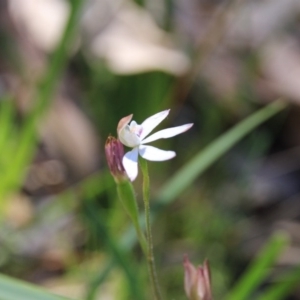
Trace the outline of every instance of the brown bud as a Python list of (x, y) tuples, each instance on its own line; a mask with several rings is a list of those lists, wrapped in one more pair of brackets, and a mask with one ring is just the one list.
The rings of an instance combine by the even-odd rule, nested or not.
[(186, 294), (190, 300), (212, 300), (211, 286), (211, 282), (209, 264), (207, 260), (205, 260), (203, 266), (198, 266), (197, 268), (192, 264), (190, 262), (187, 255), (185, 255), (183, 264), (185, 269), (184, 286)]
[(109, 169), (116, 182), (122, 182), (120, 181), (128, 180), (128, 177), (124, 168), (122, 161), (124, 154), (124, 150), (123, 145), (119, 140), (112, 136), (109, 136), (106, 141), (105, 145), (105, 149), (106, 157)]

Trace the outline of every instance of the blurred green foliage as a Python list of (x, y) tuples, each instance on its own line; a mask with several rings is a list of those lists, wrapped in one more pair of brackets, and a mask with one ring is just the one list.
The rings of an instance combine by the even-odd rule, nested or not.
[[(29, 223), (19, 229), (10, 226), (6, 211), (12, 196), (23, 194), (28, 168), (40, 150), (39, 124), (43, 121), (61, 85), (68, 85), (64, 77), (68, 72), (79, 85), (79, 91), (74, 100), (91, 121), (97, 133), (101, 147), (109, 134), (116, 135), (116, 127), (120, 118), (132, 113), (138, 123), (155, 113), (168, 108), (172, 109), (171, 117), (163, 123), (167, 127), (194, 121), (194, 128), (185, 135), (169, 141), (157, 142), (165, 149), (174, 149), (178, 155), (173, 161), (149, 165), (152, 191), (153, 224), (154, 242), (160, 282), (166, 299), (184, 299), (182, 258), (184, 253), (189, 253), (193, 260), (200, 262), (206, 257), (211, 261), (213, 280), (213, 289), (216, 299), (285, 299), (300, 278), (298, 266), (280, 279), (272, 286), (261, 291), (261, 286), (267, 279), (272, 267), (287, 244), (286, 239), (276, 235), (267, 244), (263, 251), (244, 273), (240, 280), (236, 280), (245, 260), (239, 246), (241, 229), (235, 226), (246, 221), (242, 207), (247, 205), (247, 171), (239, 169), (235, 171), (230, 155), (242, 156), (251, 165), (260, 157), (268, 152), (285, 117), (282, 113), (266, 125), (261, 125), (286, 107), (280, 100), (262, 108), (256, 101), (256, 95), (250, 81), (257, 70), (258, 63), (254, 54), (245, 62), (243, 75), (230, 105), (224, 104), (227, 94), (219, 100), (202, 77), (187, 85), (184, 78), (177, 78), (160, 71), (147, 72), (133, 75), (115, 75), (101, 62), (90, 64), (80, 48), (72, 57), (70, 53), (79, 25), (79, 18), (84, 0), (75, 0), (71, 2), (71, 12), (63, 36), (56, 50), (51, 54), (44, 74), (34, 86), (33, 107), (29, 114), (20, 117), (14, 93), (10, 91), (0, 99), (0, 190), (1, 238), (0, 263), (1, 271), (12, 277), (0, 276), (0, 299), (7, 300), (46, 299), (66, 299), (12, 278), (19, 277), (29, 281), (34, 270), (43, 270), (41, 258), (22, 253), (21, 245), (28, 245), (49, 229), (67, 218), (76, 220), (66, 232), (57, 230), (58, 245), (67, 247), (67, 257), (62, 258), (63, 272), (49, 276), (61, 279), (60, 284), (68, 286), (69, 282), (83, 288), (76, 299), (101, 299), (108, 295), (114, 299), (151, 299), (151, 290), (148, 283), (147, 270), (141, 250), (136, 244), (135, 233), (118, 200), (114, 183), (106, 167), (103, 151), (99, 152), (100, 161), (95, 173), (75, 180), (70, 173), (70, 183), (59, 190), (49, 194), (29, 197), (34, 207), (33, 217)], [(165, 27), (172, 32), (173, 1), (167, 0)], [(12, 66), (18, 65), (17, 52), (14, 48), (13, 56), (10, 51), (2, 51)], [(223, 191), (234, 180), (238, 201)], [(141, 198), (141, 182), (139, 177), (135, 183), (137, 198)], [(180, 91), (189, 86), (185, 99), (180, 98)], [(136, 1), (142, 6), (145, 1)]]

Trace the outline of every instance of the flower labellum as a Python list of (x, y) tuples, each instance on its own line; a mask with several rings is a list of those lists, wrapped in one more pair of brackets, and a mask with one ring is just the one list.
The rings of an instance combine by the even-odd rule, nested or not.
[(133, 115), (132, 114), (121, 119), (119, 122), (117, 129), (119, 139), (125, 146), (133, 148), (133, 149), (125, 154), (122, 161), (127, 174), (131, 181), (135, 180), (138, 174), (138, 154), (146, 160), (155, 161), (161, 161), (168, 160), (175, 157), (176, 153), (173, 151), (165, 151), (152, 146), (144, 145), (159, 139), (163, 139), (172, 137), (184, 132), (191, 128), (193, 125), (192, 123), (162, 130), (159, 131), (149, 136), (149, 133), (165, 119), (169, 113), (170, 110), (165, 110), (148, 118), (140, 125), (133, 121), (131, 121)]
[(123, 166), (122, 161), (124, 154), (124, 149), (123, 145), (119, 140), (112, 136), (109, 136), (106, 141), (105, 146), (105, 150), (107, 161), (110, 171), (116, 182), (120, 182), (125, 180), (129, 180), (126, 172)]
[(186, 254), (184, 257), (184, 263), (183, 263), (185, 271), (184, 282), (184, 286), (186, 294), (189, 300), (212, 300), (211, 286), (211, 282), (209, 264), (207, 260), (205, 260), (203, 266), (198, 266), (197, 268), (192, 264), (190, 262)]

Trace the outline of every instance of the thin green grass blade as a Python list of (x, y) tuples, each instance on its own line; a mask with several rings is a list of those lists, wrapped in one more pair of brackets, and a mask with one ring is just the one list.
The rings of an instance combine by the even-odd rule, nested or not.
[(69, 18), (64, 31), (63, 35), (57, 48), (53, 54), (48, 66), (47, 72), (41, 82), (38, 92), (38, 96), (37, 98), (38, 102), (34, 110), (39, 114), (45, 111), (50, 102), (52, 97), (54, 94), (58, 83), (66, 66), (69, 56), (71, 52), (71, 47), (74, 41), (74, 37), (78, 26), (77, 26), (82, 6), (85, 1), (81, 0), (70, 0), (71, 10)]
[(287, 297), (293, 289), (299, 286), (300, 278), (300, 268), (299, 266), (284, 276), (281, 276), (273, 287), (269, 288), (264, 294), (259, 297), (258, 296), (258, 300), (277, 300), (286, 299)]
[(210, 144), (205, 149), (200, 151), (197, 155), (181, 168), (162, 188), (158, 195), (161, 204), (167, 204), (171, 202), (181, 193), (200, 175), (218, 159), (223, 155), (238, 142), (249, 133), (264, 122), (276, 114), (283, 110), (287, 105), (283, 102), (278, 100), (255, 113), (244, 120)]
[(44, 290), (28, 283), (8, 277), (9, 276), (0, 275), (0, 300), (65, 300), (70, 299), (64, 297), (58, 296)]
[[(117, 262), (116, 258), (112, 258), (103, 266), (102, 266), (101, 270), (94, 278), (87, 290), (86, 300), (94, 300), (96, 296), (96, 293), (100, 285), (103, 284), (109, 275), (112, 270), (116, 267), (117, 263)], [(121, 248), (126, 252), (130, 250), (135, 243), (136, 241), (136, 234), (135, 229), (131, 226), (130, 226), (126, 233), (122, 236), (119, 246)], [(141, 223), (141, 226), (144, 227), (144, 223)], [(143, 215), (143, 219), (144, 221), (144, 217)]]
[(11, 158), (15, 152), (11, 149), (14, 149), (15, 144), (16, 130), (15, 125), (13, 103), (9, 97), (10, 96), (5, 97), (1, 98), (0, 103), (0, 166), (1, 178), (3, 178), (10, 166)]
[(56, 86), (66, 65), (70, 51), (70, 49), (77, 26), (78, 19), (83, 0), (75, 0), (71, 2), (71, 13), (61, 40), (57, 48), (50, 59), (48, 68), (37, 90), (36, 102), (33, 111), (28, 116), (20, 134), (20, 140), (16, 151), (9, 167), (5, 175), (0, 182), (0, 204), (4, 206), (4, 196), (8, 191), (16, 189), (22, 180), (25, 168), (34, 154), (36, 145), (37, 131), (36, 129), (38, 121), (47, 109), (55, 92)]
[(288, 243), (288, 239), (286, 235), (282, 233), (276, 233), (270, 240), (260, 253), (257, 258), (253, 261), (244, 274), (235, 285), (232, 290), (226, 298), (228, 300), (244, 300), (248, 299), (255, 290), (264, 281), (271, 271), (271, 268)]
[(111, 259), (101, 270), (93, 279), (91, 283), (89, 284), (85, 298), (87, 300), (92, 300), (96, 298), (97, 291), (99, 286), (104, 282), (112, 269), (114, 269), (115, 265), (115, 261)]
[(101, 212), (90, 202), (83, 207), (86, 212), (88, 218), (87, 222), (96, 225), (97, 232), (97, 236), (102, 238), (100, 239), (106, 244), (109, 253), (111, 253), (117, 263), (122, 269), (128, 281), (129, 286), (131, 290), (131, 294), (132, 300), (138, 300), (143, 298), (143, 296), (139, 282), (138, 278), (137, 271), (133, 268), (127, 253), (119, 245), (112, 237), (107, 229), (106, 225), (104, 223), (104, 219)]
[(13, 108), (12, 101), (8, 98), (2, 98), (0, 101), (1, 102), (0, 109), (0, 152), (1, 156), (3, 154), (3, 150), (5, 147), (6, 141), (11, 129), (12, 124), (14, 124), (13, 119)]

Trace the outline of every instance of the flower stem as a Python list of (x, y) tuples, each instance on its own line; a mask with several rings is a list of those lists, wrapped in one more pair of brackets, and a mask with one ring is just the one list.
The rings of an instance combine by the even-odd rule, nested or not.
[(162, 298), (159, 286), (158, 281), (155, 265), (155, 262), (153, 252), (153, 245), (151, 228), (150, 219), (150, 203), (149, 199), (150, 191), (150, 184), (148, 172), (148, 168), (146, 160), (140, 158), (140, 165), (142, 170), (143, 176), (143, 197), (145, 209), (146, 227), (148, 247), (147, 252), (147, 260), (151, 281), (155, 297), (156, 300), (161, 300)]
[(139, 222), (139, 216), (136, 198), (132, 184), (127, 180), (117, 183), (117, 189), (118, 195), (126, 211), (130, 217), (132, 221), (136, 231), (139, 242), (143, 251), (146, 256), (148, 252), (147, 245), (147, 243)]

